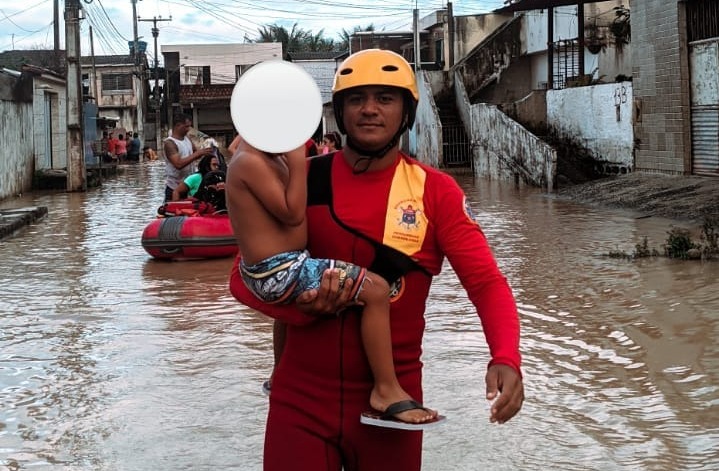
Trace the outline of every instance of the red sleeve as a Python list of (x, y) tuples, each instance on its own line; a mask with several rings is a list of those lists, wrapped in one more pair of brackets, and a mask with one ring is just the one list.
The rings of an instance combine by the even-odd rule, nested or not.
[(437, 206), (442, 211), (436, 211), (433, 219), (440, 249), (446, 256), (476, 309), (480, 318), (491, 356), (490, 364), (505, 364), (511, 366), (521, 374), (521, 356), (519, 352), (519, 342), (520, 332), (517, 308), (513, 295), (505, 277), (500, 271), (490, 247), (480, 227), (473, 217), (466, 203), (464, 194), (455, 181), (450, 176), (442, 175), (447, 180), (432, 186), (438, 189), (435, 199)]
[(242, 257), (238, 256), (236, 258), (231, 271), (229, 284), (231, 293), (239, 302), (268, 316), (286, 322), (284, 323), (295, 325), (306, 325), (318, 319), (302, 312), (292, 305), (267, 304), (259, 299), (247, 289), (241, 278), (239, 271), (239, 263)]

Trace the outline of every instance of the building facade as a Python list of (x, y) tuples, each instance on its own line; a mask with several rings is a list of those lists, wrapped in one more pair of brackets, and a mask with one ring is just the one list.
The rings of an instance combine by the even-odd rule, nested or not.
[(136, 66), (135, 59), (132, 55), (112, 55), (110, 56), (83, 56), (81, 60), (81, 68), (83, 88), (83, 95), (87, 101), (94, 102), (97, 108), (96, 134), (101, 135), (101, 131), (109, 129), (124, 134), (128, 132), (138, 132), (143, 139), (147, 106), (146, 99), (148, 91), (148, 86), (145, 59), (143, 54), (140, 61)]
[(694, 174), (719, 176), (719, 3), (714, 0), (635, 0), (631, 3), (633, 52), (635, 161), (637, 170), (653, 171), (672, 174)]
[(196, 129), (213, 138), (222, 146), (229, 144), (235, 133), (230, 114), (229, 105), (234, 85), (241, 75), (253, 65), (261, 61), (282, 59), (282, 43), (243, 43), (241, 44), (209, 44), (165, 45), (161, 46), (165, 67), (166, 78), (163, 92), (164, 110), (167, 127), (171, 126), (173, 116), (180, 112), (193, 116), (193, 125)]

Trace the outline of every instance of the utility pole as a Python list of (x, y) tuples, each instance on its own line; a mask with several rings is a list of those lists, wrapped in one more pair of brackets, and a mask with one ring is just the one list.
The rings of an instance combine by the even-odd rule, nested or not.
[(100, 99), (98, 92), (97, 76), (95, 56), (94, 49), (94, 42), (93, 29), (91, 25), (89, 28), (90, 49), (91, 53), (92, 69), (92, 92), (99, 111)]
[(159, 64), (158, 48), (157, 39), (159, 35), (159, 30), (157, 27), (157, 22), (170, 21), (173, 19), (164, 19), (155, 17), (152, 19), (142, 19), (138, 18), (138, 21), (149, 21), (153, 22), (152, 34), (154, 39), (154, 73), (155, 83), (154, 92), (155, 112), (156, 142), (156, 149), (158, 153), (161, 151), (161, 128), (160, 107), (159, 78), (158, 64)]
[(54, 46), (54, 50), (57, 54), (60, 48), (59, 15), (59, 0), (53, 0), (53, 16)]
[(80, 0), (65, 0), (66, 59), (67, 67), (66, 81), (67, 93), (66, 107), (67, 119), (67, 191), (86, 191), (86, 173), (84, 153), (81, 75), (80, 52)]
[(452, 2), (447, 2), (447, 11), (448, 47), (448, 55), (446, 64), (444, 69), (449, 71), (454, 64), (455, 36), (455, 30), (454, 19), (453, 6)]
[[(140, 62), (141, 55), (139, 51), (138, 34), (138, 21), (136, 4), (138, 0), (131, 0), (132, 4), (133, 18), (133, 60), (135, 76), (138, 79), (132, 81), (138, 84), (135, 95), (136, 103), (136, 124), (135, 128), (139, 135), (144, 137), (144, 115), (143, 111), (145, 84), (144, 70)], [(139, 162), (143, 162), (143, 152), (139, 152)]]
[(415, 74), (420, 70), (421, 60), (421, 48), (420, 44), (419, 21), (419, 11), (416, 7), (413, 11), (413, 29), (414, 63), (414, 68)]

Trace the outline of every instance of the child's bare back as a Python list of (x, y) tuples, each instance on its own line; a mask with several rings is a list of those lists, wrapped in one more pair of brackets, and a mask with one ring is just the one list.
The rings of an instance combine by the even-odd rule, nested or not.
[(232, 221), (233, 229), (244, 262), (248, 264), (256, 263), (278, 253), (305, 249), (307, 241), (305, 216), (307, 195), (306, 184), (306, 160), (304, 146), (281, 155), (264, 153), (243, 143), (240, 150), (232, 159), (228, 167), (227, 184), (231, 189), (227, 194), (228, 209), (234, 214)]

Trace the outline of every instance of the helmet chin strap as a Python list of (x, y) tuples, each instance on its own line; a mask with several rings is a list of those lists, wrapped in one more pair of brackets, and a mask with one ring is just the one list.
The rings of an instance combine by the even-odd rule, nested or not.
[[(348, 134), (346, 145), (359, 155), (360, 157), (355, 163), (353, 167), (353, 173), (357, 174), (366, 172), (369, 168), (373, 160), (382, 158), (396, 145), (399, 140), (400, 135), (397, 134), (383, 147), (377, 150), (370, 150), (363, 148), (355, 143)], [(367, 164), (360, 171), (360, 163), (363, 162)]]
[[(370, 150), (363, 148), (356, 143), (348, 133), (346, 145), (360, 156), (354, 164), (353, 167), (353, 173), (358, 174), (366, 172), (369, 168), (373, 160), (382, 158), (393, 148), (397, 145), (401, 136), (407, 128), (405, 118), (402, 125), (386, 145), (377, 150)], [(360, 169), (360, 163), (366, 163), (365, 167)]]

